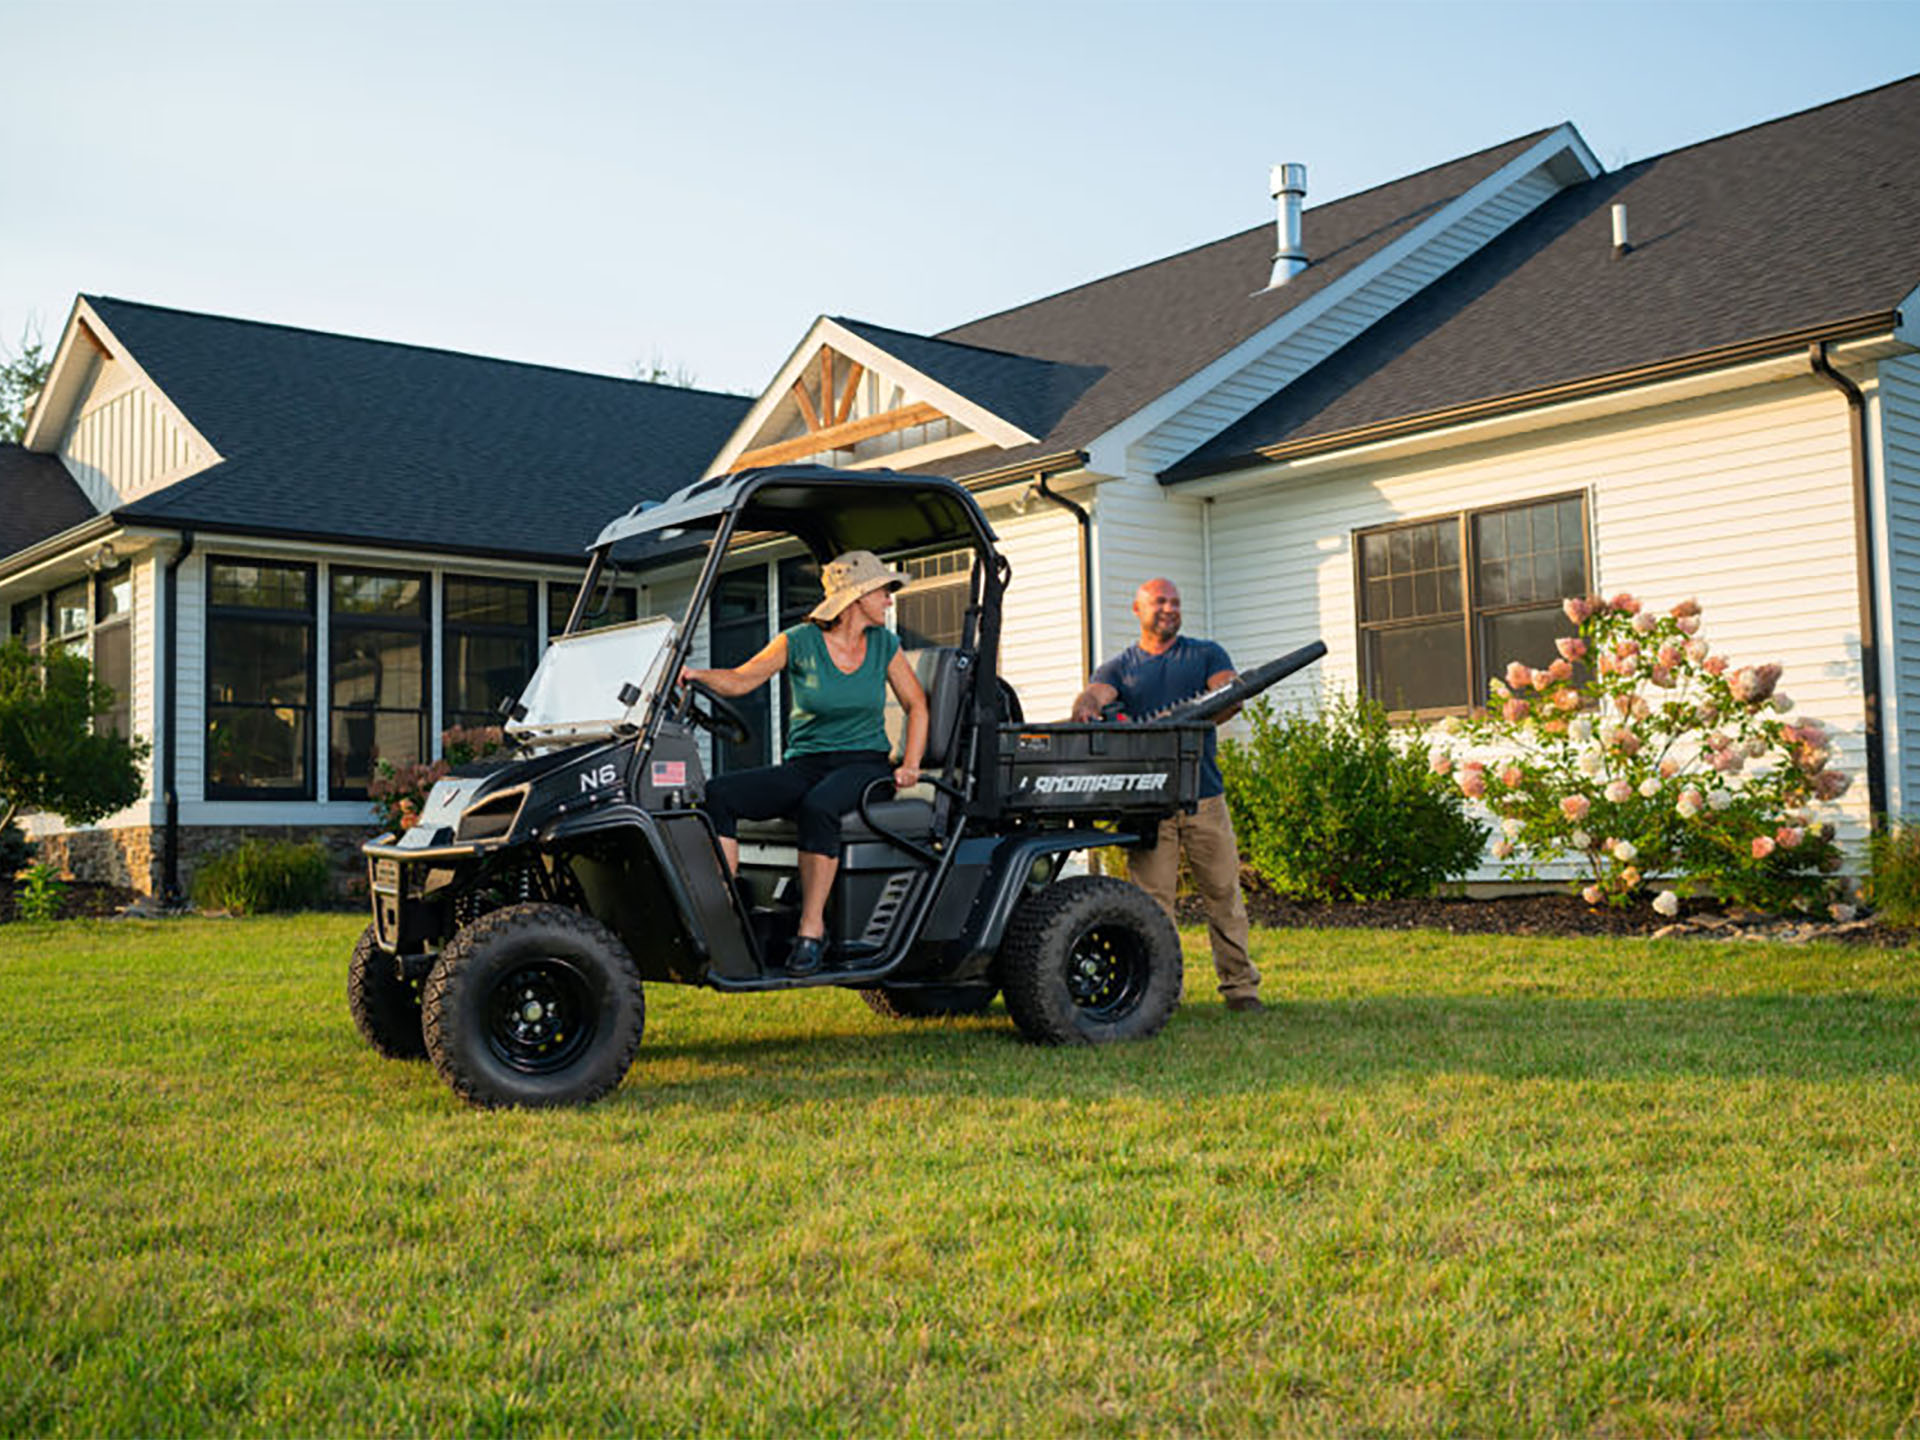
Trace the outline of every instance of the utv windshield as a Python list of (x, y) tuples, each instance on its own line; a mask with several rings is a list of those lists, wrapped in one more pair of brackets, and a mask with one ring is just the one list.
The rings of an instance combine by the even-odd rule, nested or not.
[[(563, 743), (609, 735), (617, 724), (633, 720), (662, 682), (661, 669), (670, 650), (675, 627), (669, 618), (659, 617), (555, 637), (547, 647), (506, 728), (509, 734), (529, 743)], [(629, 685), (637, 693), (631, 705), (620, 698)]]

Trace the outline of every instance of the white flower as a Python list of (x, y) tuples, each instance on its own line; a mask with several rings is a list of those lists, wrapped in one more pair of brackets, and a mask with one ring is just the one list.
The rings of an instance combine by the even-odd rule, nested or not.
[(1724, 811), (1730, 807), (1734, 799), (1733, 793), (1720, 787), (1708, 793), (1707, 799), (1709, 806), (1716, 811)]
[(1638, 790), (1640, 795), (1647, 798), (1653, 798), (1660, 793), (1661, 786), (1659, 780), (1655, 777), (1649, 776), (1640, 783)]
[(1607, 720), (1601, 723), (1598, 730), (1598, 736), (1602, 747), (1611, 746), (1619, 733), (1621, 728), (1617, 721)]
[(1604, 752), (1596, 748), (1588, 748), (1581, 752), (1576, 762), (1580, 770), (1589, 777), (1597, 776), (1602, 770), (1605, 762)]
[(1439, 733), (1450, 736), (1456, 734), (1459, 728), (1459, 722), (1457, 717), (1450, 716), (1443, 719), (1437, 727)]
[(1582, 829), (1576, 829), (1569, 835), (1569, 842), (1573, 848), (1583, 852), (1591, 848), (1592, 838), (1589, 833)]
[(1495, 859), (1506, 860), (1514, 853), (1514, 844), (1505, 838), (1494, 842), (1490, 848)]
[(1507, 839), (1512, 840), (1518, 839), (1524, 828), (1524, 823), (1521, 819), (1514, 817), (1507, 817), (1501, 821), (1501, 828)]
[(1622, 839), (1615, 842), (1613, 852), (1616, 858), (1623, 863), (1631, 862), (1636, 858), (1638, 853), (1637, 848), (1631, 841)]
[(1691, 817), (1698, 814), (1703, 807), (1703, 800), (1696, 788), (1688, 787), (1682, 791), (1676, 802), (1675, 810), (1683, 817)]
[(1571, 740), (1578, 744), (1584, 745), (1590, 742), (1593, 736), (1593, 726), (1590, 717), (1580, 714), (1569, 723), (1568, 734)]
[(1607, 786), (1604, 793), (1607, 800), (1614, 804), (1622, 804), (1632, 797), (1632, 787), (1626, 779), (1616, 779)]
[(1659, 914), (1666, 917), (1672, 917), (1678, 914), (1680, 907), (1679, 897), (1671, 890), (1662, 890), (1652, 903), (1652, 908)]
[(1634, 631), (1642, 635), (1650, 633), (1656, 628), (1657, 621), (1652, 613), (1644, 610), (1634, 616), (1631, 623)]

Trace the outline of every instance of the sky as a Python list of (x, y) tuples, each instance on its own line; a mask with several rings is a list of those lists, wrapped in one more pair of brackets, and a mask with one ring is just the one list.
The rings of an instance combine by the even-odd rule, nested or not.
[(1280, 4), (1205, 0), (870, 3), (860, 0), (669, 4), (583, 0), (352, 3), (0, 0), (0, 124), (11, 181), (0, 194), (0, 346), (13, 351), (30, 324), (54, 339), (79, 292), (617, 375), (658, 367), (716, 389), (758, 393), (820, 313), (929, 333), (1273, 220), (1269, 166), (1305, 163), (1309, 207), (1569, 119), (1610, 169), (1920, 72), (1920, 2), (1901, 0)]

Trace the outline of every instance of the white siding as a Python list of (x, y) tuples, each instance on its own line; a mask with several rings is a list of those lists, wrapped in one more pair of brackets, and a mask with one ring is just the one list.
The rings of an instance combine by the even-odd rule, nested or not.
[(1889, 807), (1897, 818), (1920, 818), (1920, 802), (1920, 359), (1904, 356), (1880, 364), (1878, 389), (1880, 489), (1884, 498), (1886, 529), (1882, 551), (1889, 561), (1881, 589), (1891, 597), (1891, 613), (1884, 637), (1888, 654), (1883, 661), (1884, 726), (1895, 741), (1889, 763)]
[(59, 453), (87, 497), (99, 510), (106, 510), (178, 480), (209, 463), (212, 457), (204, 453), (150, 388), (112, 360), (98, 360)]
[(1044, 500), (1035, 500), (1024, 516), (998, 510), (990, 518), (1011, 568), (1000, 650), (1000, 672), (1019, 695), (1025, 716), (1032, 720), (1064, 719), (1085, 681), (1082, 652), (1080, 527), (1074, 516)]
[(1276, 345), (1129, 447), (1129, 468), (1155, 474), (1199, 447), (1482, 247), (1561, 189), (1544, 167), (1517, 181), (1301, 328), (1288, 332)]
[[(174, 713), (180, 728), (174, 767), (182, 823), (189, 823), (190, 806), (203, 801), (205, 785), (206, 688), (206, 609), (207, 575), (205, 550), (196, 550), (175, 571), (177, 638), (176, 642)], [(246, 808), (261, 812), (260, 824), (283, 823), (279, 811), (290, 809), (303, 818), (308, 808), (262, 804)], [(161, 736), (156, 735), (156, 745), (165, 743)]]
[(1182, 592), (1184, 633), (1215, 639), (1216, 616), (1207, 612), (1207, 564), (1202, 541), (1204, 503), (1138, 475), (1101, 484), (1094, 496), (1098, 638), (1096, 664), (1137, 640), (1139, 631), (1131, 606), (1134, 593), (1146, 579), (1169, 578)]
[(1787, 383), (1422, 459), (1415, 457), (1219, 501), (1212, 529), (1218, 620), (1216, 634), (1244, 666), (1318, 637), (1330, 647), (1326, 660), (1272, 693), (1277, 703), (1309, 703), (1323, 686), (1356, 687), (1359, 673), (1351, 549), (1355, 529), (1469, 508), (1584, 490), (1591, 498), (1596, 588), (1612, 594), (1627, 589), (1661, 610), (1692, 594), (1705, 606), (1703, 635), (1735, 664), (1777, 661), (1786, 666), (1781, 688), (1836, 733), (1839, 763), (1855, 774), (1856, 785), (1833, 812), (1849, 840), (1860, 840), (1867, 817), (1847, 410), (1837, 395), (1808, 381)]

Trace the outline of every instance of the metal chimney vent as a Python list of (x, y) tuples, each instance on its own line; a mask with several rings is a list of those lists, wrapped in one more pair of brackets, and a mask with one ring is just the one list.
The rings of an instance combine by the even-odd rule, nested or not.
[(1279, 287), (1307, 268), (1309, 261), (1302, 244), (1301, 225), (1302, 203), (1308, 186), (1305, 164), (1286, 163), (1272, 166), (1270, 177), (1271, 194), (1278, 204), (1277, 225), (1277, 244), (1268, 289)]

